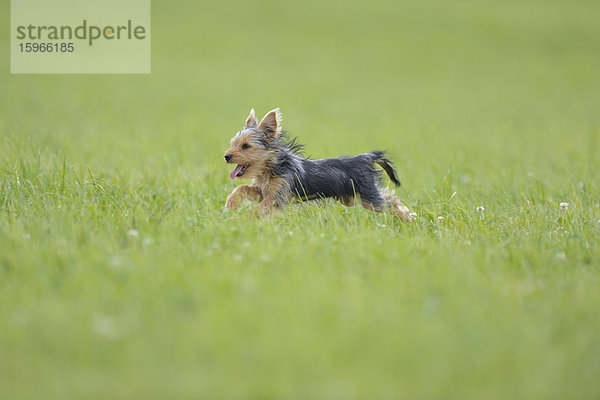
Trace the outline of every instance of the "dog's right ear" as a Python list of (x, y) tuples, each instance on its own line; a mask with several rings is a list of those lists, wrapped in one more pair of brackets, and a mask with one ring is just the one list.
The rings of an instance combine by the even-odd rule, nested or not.
[(245, 123), (244, 128), (255, 128), (258, 124), (257, 118), (256, 118), (254, 109), (252, 108), (248, 117), (247, 118)]

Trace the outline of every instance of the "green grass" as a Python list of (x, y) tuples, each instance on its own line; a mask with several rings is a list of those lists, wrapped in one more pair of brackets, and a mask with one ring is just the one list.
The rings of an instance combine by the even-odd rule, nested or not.
[[(9, 75), (7, 34), (1, 38), (0, 117), (0, 399), (293, 398), (297, 399), (446, 398), (469, 399), (600, 398), (600, 182), (600, 52), (600, 3), (591, 1), (421, 2), (239, 2), (153, 2), (151, 76)], [(290, 207), (280, 214), (260, 221), (247, 217), (246, 211), (223, 213), (224, 198), (235, 186), (221, 155), (252, 106), (261, 114), (280, 105), (286, 130), (300, 137), (312, 157), (327, 157), (387, 148), (396, 162), (403, 185), (397, 193), (420, 217), (406, 226), (386, 216), (329, 202)], [(3, 4), (0, 25), (8, 32), (8, 4)]]

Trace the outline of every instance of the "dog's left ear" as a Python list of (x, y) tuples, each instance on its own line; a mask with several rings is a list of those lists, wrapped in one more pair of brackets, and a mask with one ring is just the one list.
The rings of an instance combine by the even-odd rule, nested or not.
[(255, 114), (254, 108), (252, 108), (248, 117), (245, 123), (244, 128), (253, 128), (257, 126), (258, 122), (256, 117)]
[(269, 138), (275, 138), (281, 134), (281, 125), (282, 117), (279, 108), (275, 108), (266, 114), (261, 121), (258, 126), (258, 130), (263, 132)]

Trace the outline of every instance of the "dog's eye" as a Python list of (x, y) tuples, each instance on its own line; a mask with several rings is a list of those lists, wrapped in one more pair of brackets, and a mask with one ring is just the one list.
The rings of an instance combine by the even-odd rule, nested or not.
[(250, 145), (246, 143), (245, 142), (242, 146), (242, 149), (246, 149), (250, 148)]

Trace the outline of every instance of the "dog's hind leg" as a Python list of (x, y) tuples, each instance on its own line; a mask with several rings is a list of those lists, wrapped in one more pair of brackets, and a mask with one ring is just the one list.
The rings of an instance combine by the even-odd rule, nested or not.
[(384, 212), (385, 209), (383, 205), (379, 204), (376, 204), (365, 201), (361, 199), (361, 205), (366, 209), (371, 211), (380, 212)]
[(410, 222), (413, 220), (410, 215), (410, 209), (406, 206), (395, 196), (394, 191), (390, 191), (387, 187), (379, 190), (385, 202), (386, 208), (391, 211), (392, 214), (400, 219), (405, 222)]
[(352, 195), (352, 196), (341, 197), (337, 198), (337, 200), (347, 207), (353, 207), (355, 204), (355, 196)]
[(393, 191), (391, 191), (387, 188), (379, 188), (378, 195), (361, 196), (361, 203), (363, 207), (369, 210), (377, 212), (384, 212), (388, 211), (404, 222), (408, 222), (412, 221), (410, 214), (410, 209), (407, 207), (395, 196)]
[(375, 175), (369, 175), (357, 181), (356, 191), (363, 207), (369, 210), (377, 212), (384, 212), (386, 203), (380, 189), (376, 183), (375, 179), (376, 179)]
[(377, 190), (373, 190), (366, 193), (364, 192), (359, 194), (361, 205), (365, 208), (372, 211), (379, 212), (385, 212), (385, 204), (386, 204), (385, 200)]

